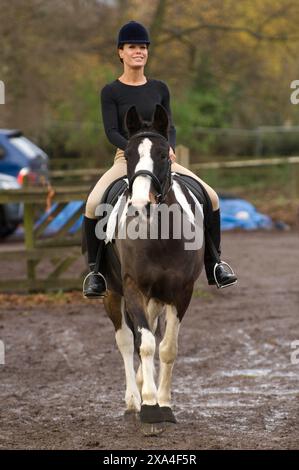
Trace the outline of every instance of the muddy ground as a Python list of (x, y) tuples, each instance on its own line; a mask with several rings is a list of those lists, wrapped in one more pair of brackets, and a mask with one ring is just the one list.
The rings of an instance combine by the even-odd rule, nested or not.
[(224, 233), (223, 238), (223, 252), (239, 273), (239, 283), (235, 287), (219, 291), (207, 286), (204, 276), (200, 278), (199, 285), (182, 325), (179, 344), (179, 355), (175, 368), (173, 386), (173, 402), (178, 424), (159, 437), (144, 437), (139, 432), (138, 423), (126, 423), (123, 418), (124, 404), (124, 376), (121, 358), (115, 346), (113, 329), (100, 302), (83, 300), (78, 293), (61, 296), (0, 296), (0, 338), (5, 344), (6, 364), (0, 366), (0, 447), (11, 449), (276, 449), (294, 449), (299, 447), (299, 364), (291, 364), (292, 342), (299, 341), (299, 273), (298, 262), (299, 242), (298, 231), (284, 232)]

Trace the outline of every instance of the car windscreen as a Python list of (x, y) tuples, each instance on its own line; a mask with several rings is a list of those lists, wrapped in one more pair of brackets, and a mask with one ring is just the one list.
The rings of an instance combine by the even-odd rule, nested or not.
[(38, 155), (42, 155), (45, 156), (45, 153), (38, 147), (25, 137), (21, 136), (23, 137), (12, 137), (10, 138), (10, 142), (29, 158), (34, 158)]

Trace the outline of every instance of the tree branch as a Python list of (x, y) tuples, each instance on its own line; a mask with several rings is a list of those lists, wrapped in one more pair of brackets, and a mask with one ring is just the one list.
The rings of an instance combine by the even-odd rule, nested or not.
[(177, 30), (166, 28), (162, 30), (169, 35), (157, 41), (157, 45), (167, 41), (179, 40), (182, 41), (185, 36), (197, 31), (204, 30), (204, 29), (215, 30), (221, 31), (229, 33), (245, 33), (259, 40), (276, 41), (280, 41), (297, 40), (299, 36), (288, 36), (286, 33), (274, 35), (267, 35), (262, 33), (258, 31), (251, 30), (250, 28), (242, 27), (237, 27), (225, 25), (213, 24), (202, 23), (194, 27), (181, 30)]

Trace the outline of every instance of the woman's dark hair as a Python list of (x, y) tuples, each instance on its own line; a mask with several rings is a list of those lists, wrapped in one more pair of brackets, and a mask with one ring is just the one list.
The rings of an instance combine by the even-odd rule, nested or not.
[[(123, 45), (119, 45), (118, 48), (119, 49), (123, 49)], [(120, 62), (123, 63), (123, 59), (121, 58), (120, 57), (118, 54)]]

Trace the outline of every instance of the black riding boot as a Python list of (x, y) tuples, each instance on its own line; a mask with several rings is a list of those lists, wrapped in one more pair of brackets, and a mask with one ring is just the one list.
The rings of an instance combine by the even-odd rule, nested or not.
[(105, 296), (107, 287), (105, 277), (99, 272), (95, 272), (95, 268), (98, 250), (102, 251), (104, 242), (104, 240), (98, 239), (96, 236), (95, 230), (98, 219), (91, 219), (84, 216), (83, 225), (87, 248), (88, 256), (88, 261), (90, 272), (85, 278), (83, 284), (83, 295), (88, 298), (97, 298)]
[(205, 258), (204, 256), (206, 274), (209, 285), (215, 285), (219, 288), (227, 287), (237, 282), (237, 277), (234, 273), (230, 266), (226, 263), (221, 261), (220, 257), (221, 255), (220, 240), (221, 242), (220, 217), (220, 209), (213, 211), (211, 219), (211, 223), (209, 229), (209, 234), (213, 243), (217, 253), (213, 252), (209, 245), (209, 241), (207, 239), (205, 250)]

